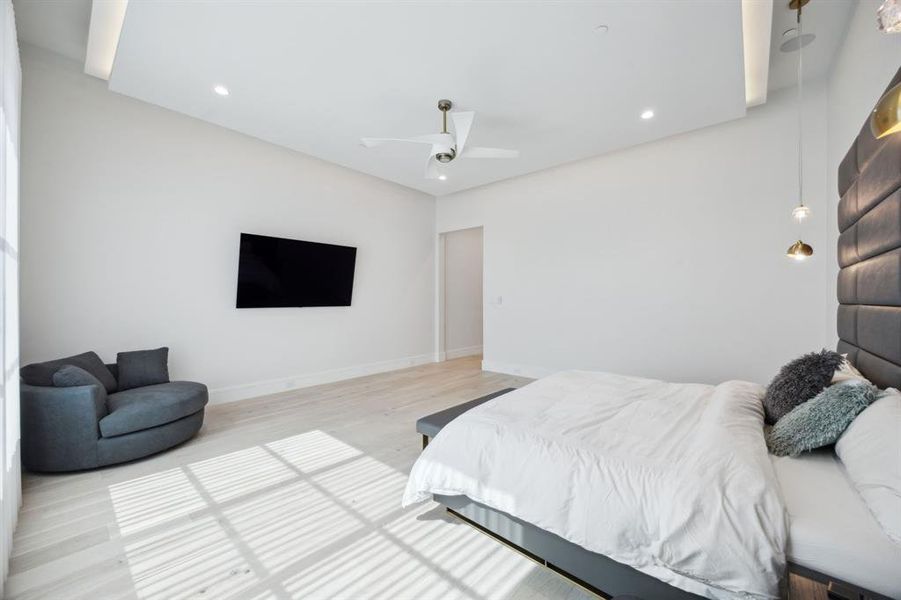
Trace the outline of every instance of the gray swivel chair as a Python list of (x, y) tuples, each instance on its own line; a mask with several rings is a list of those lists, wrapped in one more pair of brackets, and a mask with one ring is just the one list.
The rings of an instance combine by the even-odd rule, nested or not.
[[(202, 425), (209, 392), (204, 384), (185, 381), (176, 381), (119, 390), (117, 365), (104, 365), (96, 353), (89, 352), (67, 358), (29, 365), (21, 369), (21, 435), (23, 464), (28, 471), (57, 472), (83, 470), (141, 458), (172, 447), (192, 437)], [(53, 375), (66, 365), (78, 366), (96, 377), (96, 384), (59, 387), (54, 385)]]

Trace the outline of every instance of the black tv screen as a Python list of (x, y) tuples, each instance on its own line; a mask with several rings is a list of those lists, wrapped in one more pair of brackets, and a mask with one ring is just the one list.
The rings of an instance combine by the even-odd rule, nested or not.
[(351, 306), (355, 264), (356, 248), (343, 246), (241, 233), (236, 308), (341, 306)]

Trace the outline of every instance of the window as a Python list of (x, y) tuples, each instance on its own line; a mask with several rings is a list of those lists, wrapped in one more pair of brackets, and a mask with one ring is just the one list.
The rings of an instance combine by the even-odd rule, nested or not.
[(13, 8), (10, 0), (0, 0), (0, 363), (2, 370), (0, 381), (0, 473), (0, 559), (2, 563), (1, 583), (5, 578), (13, 533), (21, 496), (19, 446), (19, 369), (18, 238), (19, 113), (21, 84), (21, 76)]

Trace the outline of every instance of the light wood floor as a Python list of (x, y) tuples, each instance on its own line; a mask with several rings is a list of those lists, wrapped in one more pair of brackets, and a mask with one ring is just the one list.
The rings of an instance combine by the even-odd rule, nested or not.
[(466, 358), (209, 408), (205, 426), (195, 439), (167, 453), (126, 465), (72, 475), (26, 475), (23, 482), (24, 504), (15, 536), (7, 594), (12, 599), (198, 598), (263, 600), (273, 598), (422, 599), (426, 598), (579, 599), (593, 598), (552, 573), (447, 515), (432, 502), (401, 510), (400, 501), (407, 474), (421, 447), (413, 425), (419, 416), (528, 380), (480, 371), (478, 358)]

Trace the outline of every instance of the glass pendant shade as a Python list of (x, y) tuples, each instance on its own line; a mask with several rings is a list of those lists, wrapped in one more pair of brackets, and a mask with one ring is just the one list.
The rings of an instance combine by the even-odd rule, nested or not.
[(897, 0), (885, 0), (877, 10), (877, 18), (879, 25), (879, 29), (885, 33), (897, 33), (901, 32), (901, 1)]
[(799, 223), (805, 219), (810, 216), (811, 212), (809, 208), (805, 205), (802, 204), (794, 208), (792, 215)]
[(813, 250), (811, 246), (799, 240), (788, 248), (786, 255), (790, 258), (801, 261), (813, 255)]
[(884, 94), (877, 104), (875, 109), (871, 115), (870, 122), (871, 131), (876, 138), (881, 138), (901, 131), (901, 83), (894, 86)]

